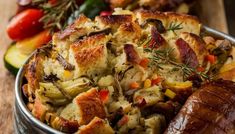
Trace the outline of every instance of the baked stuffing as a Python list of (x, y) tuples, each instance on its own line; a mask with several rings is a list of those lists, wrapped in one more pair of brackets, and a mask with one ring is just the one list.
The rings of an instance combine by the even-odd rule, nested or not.
[(202, 86), (215, 79), (222, 78), (235, 81), (235, 75), (229, 75), (229, 73), (234, 73), (234, 60), (230, 58), (231, 54), (234, 50), (230, 42), (201, 34), (201, 24), (197, 18), (187, 15), (168, 12), (165, 13), (141, 10), (133, 12), (116, 8), (113, 15), (105, 16), (97, 16), (93, 21), (82, 15), (70, 26), (63, 31), (55, 33), (51, 44), (44, 48), (40, 48), (30, 60), (26, 67), (26, 77), (28, 82), (23, 87), (24, 94), (28, 98), (28, 102), (29, 109), (35, 117), (52, 127), (66, 133), (91, 134), (97, 133), (98, 134), (128, 133), (139, 134), (156, 134), (163, 133), (169, 123), (174, 117), (190, 95)]

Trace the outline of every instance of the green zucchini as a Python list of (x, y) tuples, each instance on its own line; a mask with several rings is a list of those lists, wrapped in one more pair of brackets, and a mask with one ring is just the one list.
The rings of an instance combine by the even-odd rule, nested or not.
[(14, 44), (10, 46), (7, 50), (4, 55), (4, 64), (5, 66), (9, 71), (10, 72), (14, 75), (16, 76), (18, 71), (23, 65), (26, 61), (28, 59), (28, 55), (21, 54), (21, 53), (18, 48), (17, 48), (15, 44)]

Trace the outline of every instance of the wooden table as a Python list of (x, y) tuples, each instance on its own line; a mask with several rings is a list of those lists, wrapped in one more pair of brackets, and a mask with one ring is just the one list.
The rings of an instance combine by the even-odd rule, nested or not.
[(5, 51), (9, 45), (10, 41), (11, 42), (9, 38), (7, 36), (5, 30), (6, 32), (6, 26), (10, 17), (13, 15), (14, 15), (16, 7), (16, 0), (0, 0), (0, 10), (1, 8), (0, 17), (0, 64), (0, 133), (9, 134), (13, 133), (13, 123), (12, 118), (13, 112), (12, 114), (13, 109), (14, 99), (14, 76), (13, 76), (9, 73), (7, 71), (4, 67), (2, 59)]
[[(0, 25), (0, 77), (0, 133), (9, 134), (14, 133), (13, 126), (12, 114), (14, 102), (14, 76), (13, 76), (9, 73), (7, 71), (4, 67), (2, 59), (5, 51), (9, 45), (10, 41), (6, 34), (6, 26), (10, 17), (15, 14), (16, 6), (16, 0), (0, 0), (0, 10), (1, 8), (0, 17), (1, 22)], [(204, 12), (202, 17), (203, 21), (207, 23), (207, 25), (217, 29), (224, 32), (227, 32), (227, 27), (224, 12), (217, 9), (223, 9), (223, 5), (222, 0), (214, 0), (212, 4), (210, 0), (200, 0), (203, 1), (209, 6), (215, 8), (203, 8), (202, 12)], [(208, 18), (210, 18), (215, 18), (212, 20)]]

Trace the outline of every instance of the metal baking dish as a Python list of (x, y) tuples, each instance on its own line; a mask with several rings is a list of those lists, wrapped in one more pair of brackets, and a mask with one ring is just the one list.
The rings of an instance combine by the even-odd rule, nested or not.
[[(26, 98), (23, 95), (21, 88), (24, 81), (24, 73), (25, 75), (24, 67), (22, 67), (19, 71), (17, 77), (16, 76), (15, 89), (15, 95), (16, 95), (14, 112), (15, 128), (16, 133), (21, 134), (32, 134), (30, 133), (38, 134), (36, 133), (45, 134), (52, 134), (57, 133), (55, 134), (59, 134), (63, 133), (59, 131), (54, 129), (42, 122), (35, 118), (27, 108), (25, 102)], [(235, 38), (207, 27), (205, 26), (202, 27), (202, 32), (206, 34), (206, 35), (210, 35), (217, 38), (226, 39), (232, 42), (232, 44), (235, 44)]]

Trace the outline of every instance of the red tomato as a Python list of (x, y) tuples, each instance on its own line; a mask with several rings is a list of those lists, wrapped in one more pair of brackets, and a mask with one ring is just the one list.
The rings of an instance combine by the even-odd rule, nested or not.
[(108, 16), (112, 15), (112, 12), (110, 11), (102, 11), (100, 14), (100, 16)]
[(10, 22), (7, 27), (7, 32), (9, 36), (11, 39), (16, 41), (24, 39), (28, 37), (30, 37), (38, 33), (43, 30), (43, 23), (38, 21), (40, 20), (40, 19), (43, 15), (43, 11), (36, 9), (28, 9), (21, 12), (15, 16), (14, 16)]

